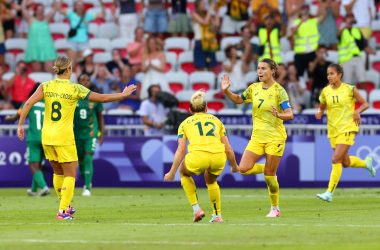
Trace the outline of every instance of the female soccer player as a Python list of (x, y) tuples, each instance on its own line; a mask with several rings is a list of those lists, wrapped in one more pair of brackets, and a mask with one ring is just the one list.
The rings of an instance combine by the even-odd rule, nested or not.
[[(44, 157), (44, 155), (41, 140), (41, 130), (43, 126), (43, 118), (44, 104), (43, 100), (30, 107), (31, 109), (28, 115), (29, 125), (26, 142), (27, 142), (27, 148), (26, 148), (29, 167), (33, 175), (33, 178), (31, 188), (26, 191), (29, 196), (37, 196), (37, 190), (39, 187), (41, 190), (38, 194), (40, 196), (45, 196), (51, 193), (47, 185), (43, 174), (42, 169), (41, 163)], [(16, 115), (10, 117), (6, 117), (6, 120), (14, 122), (20, 118), (21, 110), (23, 109), (19, 109)], [(39, 85), (37, 82), (35, 86), (30, 92), (30, 96), (35, 92)]]
[[(184, 120), (179, 127), (178, 132), (178, 147), (175, 154), (172, 166), (169, 172), (165, 174), (164, 181), (172, 181), (180, 165), (181, 184), (189, 201), (192, 206), (194, 216), (192, 221), (196, 222), (200, 221), (205, 215), (204, 211), (200, 208), (197, 197), (195, 184), (192, 175), (198, 175), (204, 172), (204, 176), (208, 191), (213, 213), (210, 222), (223, 222), (221, 211), (221, 206), (220, 189), (216, 179), (223, 171), (227, 157), (233, 172), (237, 172), (237, 165), (234, 153), (229, 143), (223, 123), (216, 117), (207, 113), (207, 105), (205, 99), (205, 93), (202, 91), (197, 91), (192, 96), (190, 102), (190, 110), (193, 115)], [(186, 144), (187, 140), (189, 141), (188, 152), (186, 156)]]
[[(332, 169), (327, 191), (321, 194), (317, 194), (317, 197), (328, 202), (332, 202), (333, 194), (338, 184), (342, 173), (342, 167), (365, 168), (369, 171), (370, 175), (375, 176), (376, 172), (372, 164), (372, 157), (367, 157), (364, 161), (355, 156), (349, 156), (348, 152), (351, 145), (353, 145), (355, 136), (358, 131), (361, 120), (360, 114), (368, 108), (368, 104), (355, 87), (346, 83), (342, 82), (344, 72), (342, 67), (338, 64), (330, 64), (327, 69), (328, 85), (322, 91), (319, 98), (320, 102), (320, 106), (315, 116), (317, 119), (321, 119), (325, 110), (327, 110), (327, 130), (331, 145), (334, 151), (332, 159)], [(360, 107), (355, 110), (355, 102), (360, 103)]]
[(136, 85), (131, 85), (124, 89), (123, 93), (107, 94), (100, 94), (93, 92), (81, 85), (70, 82), (72, 70), (72, 60), (65, 56), (59, 56), (56, 60), (52, 70), (58, 77), (54, 80), (48, 81), (41, 84), (36, 91), (26, 102), (22, 110), (18, 126), (18, 136), (22, 141), (24, 138), (24, 130), (23, 125), (26, 117), (32, 106), (43, 98), (45, 102), (45, 108), (44, 125), (42, 129), (42, 143), (45, 155), (54, 169), (53, 184), (60, 201), (59, 210), (56, 217), (59, 220), (73, 219), (72, 215), (75, 210), (70, 205), (72, 199), (74, 194), (75, 182), (78, 160), (74, 137), (73, 124), (74, 111), (79, 99), (87, 99), (94, 102), (108, 102), (121, 100), (125, 98), (135, 91)]
[[(96, 103), (85, 100), (79, 100), (74, 115), (74, 130), (75, 142), (77, 150), (79, 163), (79, 170), (81, 177), (85, 184), (82, 196), (91, 197), (91, 192), (93, 172), (93, 156), (96, 146), (98, 137), (101, 145), (103, 141), (104, 126), (103, 107), (102, 103)], [(78, 77), (79, 83), (87, 88), (93, 87), (95, 86), (90, 86), (90, 79), (88, 75), (83, 74)]]
[[(271, 203), (271, 210), (266, 216), (272, 218), (280, 216), (279, 199), (279, 186), (276, 174), (285, 146), (287, 136), (285, 128), (283, 124), (283, 120), (289, 120), (293, 119), (293, 113), (289, 103), (289, 97), (285, 90), (280, 84), (275, 81), (277, 74), (277, 65), (273, 60), (265, 58), (259, 62), (257, 72), (260, 82), (251, 84), (240, 96), (231, 92), (229, 88), (231, 84), (228, 76), (224, 76), (221, 83), (221, 87), (226, 96), (236, 104), (241, 104), (244, 102), (252, 103), (252, 108), (253, 128), (251, 138), (244, 152), (238, 168), (240, 172), (245, 175), (264, 173)], [(266, 158), (266, 164), (255, 164), (264, 153)]]

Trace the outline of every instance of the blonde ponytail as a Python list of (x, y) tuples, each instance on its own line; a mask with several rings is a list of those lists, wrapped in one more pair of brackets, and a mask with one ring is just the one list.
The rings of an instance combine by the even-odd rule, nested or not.
[(190, 110), (195, 113), (200, 112), (205, 112), (206, 110), (207, 104), (205, 100), (205, 92), (201, 90), (197, 91), (192, 95), (192, 96), (190, 100)]
[(54, 65), (52, 68), (53, 73), (58, 75), (62, 75), (66, 70), (72, 66), (72, 61), (69, 57), (65, 56), (60, 56), (55, 60)]

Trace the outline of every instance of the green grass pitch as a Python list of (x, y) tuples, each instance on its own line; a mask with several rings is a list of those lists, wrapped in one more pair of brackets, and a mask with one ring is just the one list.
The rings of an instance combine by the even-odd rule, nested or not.
[(315, 198), (315, 194), (323, 189), (282, 189), (280, 198), (283, 217), (275, 219), (264, 218), (270, 207), (266, 190), (250, 188), (242, 189), (222, 189), (222, 212), (225, 222), (221, 224), (208, 224), (211, 210), (206, 189), (198, 189), (200, 204), (206, 212), (206, 218), (197, 224), (192, 223), (192, 211), (181, 189), (158, 189), (126, 188), (122, 189), (93, 189), (93, 197), (85, 198), (80, 196), (81, 189), (77, 189), (74, 204), (78, 210), (73, 221), (55, 221), (55, 213), (58, 203), (54, 194), (47, 197), (27, 197), (24, 189), (0, 189), (0, 249), (73, 249), (219, 249), (289, 249), (293, 250), (306, 249), (345, 249), (380, 249), (380, 189), (338, 189), (332, 203), (326, 203)]

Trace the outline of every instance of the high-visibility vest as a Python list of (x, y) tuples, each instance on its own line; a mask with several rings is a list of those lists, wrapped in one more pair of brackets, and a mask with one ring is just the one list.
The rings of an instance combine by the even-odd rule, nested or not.
[[(309, 18), (307, 21), (302, 23), (299, 27), (294, 36), (294, 51), (296, 54), (300, 54), (312, 52), (317, 50), (318, 46), (319, 37), (320, 37), (318, 29), (318, 20), (315, 18)], [(294, 25), (298, 25), (301, 21), (300, 17), (294, 21)]]
[(271, 30), (270, 35), (270, 44), (271, 48), (272, 56), (271, 56), (268, 38), (268, 33), (266, 28), (260, 28), (258, 33), (261, 46), (265, 46), (262, 56), (258, 59), (261, 60), (265, 58), (270, 58), (276, 62), (277, 64), (282, 63), (281, 50), (279, 36), (279, 29), (277, 28)]
[(357, 45), (355, 41), (355, 39), (360, 40), (362, 39), (362, 35), (359, 29), (357, 28), (352, 28), (350, 33), (349, 29), (345, 28), (341, 33), (340, 42), (339, 40), (338, 47), (339, 63), (344, 63), (350, 60), (352, 57), (357, 56), (361, 56), (361, 51)]

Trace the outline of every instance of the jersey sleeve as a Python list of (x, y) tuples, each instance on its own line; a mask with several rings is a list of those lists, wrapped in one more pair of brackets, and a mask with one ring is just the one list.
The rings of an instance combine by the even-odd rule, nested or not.
[(319, 100), (320, 104), (326, 104), (325, 91), (325, 90), (324, 88), (321, 92), (320, 97), (319, 95)]
[(252, 85), (250, 86), (241, 94), (241, 98), (242, 98), (244, 102), (252, 102)]
[(77, 100), (81, 99), (82, 100), (87, 99), (91, 91), (87, 88), (82, 85), (78, 84), (74, 84), (74, 98), (79, 99)]
[(289, 97), (285, 89), (284, 88), (280, 88), (279, 91), (279, 103), (283, 111), (284, 110), (288, 108), (291, 108), (291, 106), (289, 102)]
[(179, 127), (178, 130), (178, 139), (182, 138), (186, 139), (185, 131), (184, 127), (184, 123), (182, 122)]

